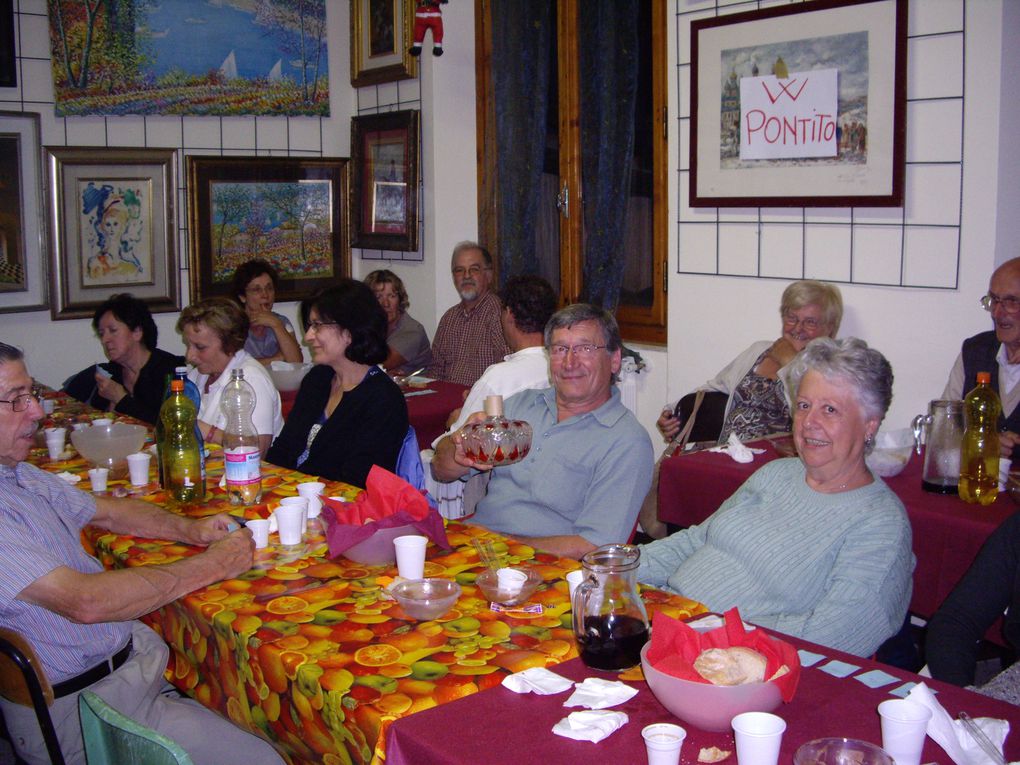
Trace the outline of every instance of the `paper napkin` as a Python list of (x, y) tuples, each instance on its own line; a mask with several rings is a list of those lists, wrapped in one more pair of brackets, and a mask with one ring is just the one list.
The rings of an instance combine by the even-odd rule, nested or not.
[[(953, 719), (945, 710), (925, 683), (921, 682), (915, 685), (907, 695), (907, 699), (928, 707), (933, 713), (927, 727), (927, 733), (946, 753), (957, 765), (994, 765), (992, 760), (981, 748), (971, 735), (962, 722)], [(1005, 739), (1009, 732), (1008, 721), (991, 718), (975, 718), (974, 722), (985, 734), (1001, 753)]]
[(541, 695), (549, 695), (563, 692), (572, 687), (574, 683), (570, 680), (542, 667), (533, 667), (507, 676), (502, 680), (502, 685), (512, 691), (523, 694), (531, 692)]
[(612, 707), (625, 702), (638, 693), (637, 689), (619, 681), (615, 681), (594, 677), (590, 677), (581, 682), (576, 684), (574, 693), (563, 703), (565, 707), (581, 706), (596, 710)]
[(735, 433), (731, 433), (726, 445), (722, 446), (712, 447), (709, 451), (726, 453), (735, 461), (739, 463), (748, 463), (752, 462), (755, 454), (764, 453), (765, 449), (747, 447), (741, 442)]
[(625, 713), (600, 710), (585, 710), (572, 713), (555, 724), (551, 730), (554, 734), (581, 741), (589, 741), (595, 744), (606, 738), (628, 722), (629, 718)]

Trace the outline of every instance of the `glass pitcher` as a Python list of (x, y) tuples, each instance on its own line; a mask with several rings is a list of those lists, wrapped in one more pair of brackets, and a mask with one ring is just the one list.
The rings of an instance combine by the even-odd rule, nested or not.
[(572, 607), (574, 632), (583, 662), (590, 667), (605, 670), (624, 670), (640, 663), (640, 651), (649, 637), (649, 625), (646, 611), (637, 590), (636, 575), (640, 557), (640, 549), (631, 545), (612, 544), (600, 547), (584, 555), (581, 561), (585, 578), (575, 590)]
[(959, 481), (961, 448), (964, 429), (963, 400), (932, 400), (929, 405), (929, 414), (914, 417), (913, 426), (917, 450), (920, 454), (921, 432), (925, 432), (925, 451), (922, 476), (922, 488), (928, 491), (945, 494), (957, 494)]

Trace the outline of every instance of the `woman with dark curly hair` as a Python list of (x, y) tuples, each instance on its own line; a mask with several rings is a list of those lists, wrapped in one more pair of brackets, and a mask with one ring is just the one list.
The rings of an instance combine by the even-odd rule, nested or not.
[(393, 472), (409, 424), (405, 400), (397, 385), (377, 365), (387, 357), (386, 316), (369, 287), (352, 279), (342, 278), (333, 286), (302, 302), (301, 311), (306, 332), (304, 337), (316, 365), (304, 378), (284, 427), (265, 457), (269, 462), (309, 474), (364, 487), (369, 470), (375, 464)]
[(232, 292), (235, 298), (243, 307), (249, 319), (250, 325), (244, 348), (251, 356), (267, 366), (273, 361), (302, 362), (303, 355), (296, 338), (292, 324), (284, 315), (272, 311), (279, 279), (277, 270), (265, 260), (255, 259), (243, 264), (236, 269), (232, 281)]
[(167, 377), (173, 374), (175, 367), (185, 364), (184, 359), (157, 348), (158, 331), (147, 305), (129, 293), (113, 294), (94, 311), (92, 324), (109, 362), (88, 367), (64, 382), (64, 388), (69, 395), (98, 409), (131, 416), (151, 424), (155, 423), (161, 406)]

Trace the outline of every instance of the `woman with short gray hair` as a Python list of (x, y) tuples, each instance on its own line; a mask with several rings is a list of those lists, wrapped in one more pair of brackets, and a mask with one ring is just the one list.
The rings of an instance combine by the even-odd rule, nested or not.
[(913, 564), (910, 525), (900, 499), (865, 465), (864, 456), (891, 400), (892, 370), (883, 355), (855, 338), (837, 341), (821, 337), (811, 342), (797, 359), (793, 376), (793, 437), (799, 457), (772, 461), (760, 468), (705, 522), (643, 547), (638, 581), (679, 593), (721, 612), (737, 605), (748, 621), (857, 655), (868, 656), (901, 628), (910, 598)]

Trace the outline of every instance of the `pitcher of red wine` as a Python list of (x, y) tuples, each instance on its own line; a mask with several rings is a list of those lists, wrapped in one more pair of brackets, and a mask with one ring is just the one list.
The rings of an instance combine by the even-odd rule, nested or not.
[(585, 578), (575, 590), (572, 606), (574, 632), (583, 662), (590, 667), (605, 670), (624, 670), (640, 663), (640, 651), (649, 636), (649, 625), (646, 611), (637, 589), (636, 575), (640, 557), (640, 548), (630, 545), (612, 544), (602, 546), (584, 555), (581, 561)]

